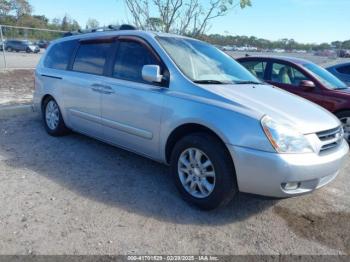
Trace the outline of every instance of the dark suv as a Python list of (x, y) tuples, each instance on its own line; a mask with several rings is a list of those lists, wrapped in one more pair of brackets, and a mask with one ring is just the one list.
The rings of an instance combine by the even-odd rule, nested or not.
[(6, 51), (10, 52), (14, 51), (17, 52), (24, 51), (22, 52), (33, 53), (39, 53), (40, 51), (40, 47), (31, 42), (27, 40), (7, 40), (6, 43), (5, 47)]
[(343, 123), (346, 139), (350, 142), (350, 88), (343, 82), (326, 70), (319, 66), (309, 61), (303, 59), (287, 57), (245, 57), (236, 59), (251, 72), (256, 77), (266, 82), (309, 100), (325, 108), (335, 114)]

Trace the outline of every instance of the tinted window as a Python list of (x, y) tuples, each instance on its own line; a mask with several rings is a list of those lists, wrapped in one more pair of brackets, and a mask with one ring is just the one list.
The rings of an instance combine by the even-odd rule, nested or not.
[(257, 76), (260, 80), (264, 80), (264, 78), (267, 62), (257, 61), (244, 61), (246, 62), (241, 62), (241, 63), (244, 67), (248, 69), (248, 71), (252, 73), (256, 78)]
[(67, 69), (67, 66), (72, 55), (76, 47), (77, 43), (77, 41), (68, 41), (60, 43), (59, 43), (53, 46), (52, 47), (46, 57), (44, 63), (45, 67), (64, 70)]
[(73, 69), (75, 71), (99, 75), (103, 75), (104, 66), (111, 48), (111, 43), (95, 43), (93, 44), (82, 44), (79, 48), (74, 62)]
[(343, 66), (336, 69), (339, 73), (345, 74), (349, 74), (350, 76), (350, 65), (346, 66)]
[(326, 70), (315, 64), (311, 63), (303, 65), (310, 73), (327, 87), (327, 88), (332, 89), (347, 89), (347, 87), (345, 83), (344, 83), (336, 77)]
[(121, 41), (119, 45), (118, 51), (114, 68), (113, 77), (131, 81), (141, 82), (145, 82), (142, 77), (142, 69), (144, 65), (160, 65), (158, 61), (150, 51), (149, 49), (142, 44), (138, 42), (132, 41)]
[(301, 72), (295, 68), (291, 66), (283, 64), (275, 63), (274, 63), (272, 67), (272, 69), (271, 80), (277, 83), (293, 85), (294, 86), (299, 86), (301, 81), (304, 80), (309, 80), (309, 78), (307, 77)]

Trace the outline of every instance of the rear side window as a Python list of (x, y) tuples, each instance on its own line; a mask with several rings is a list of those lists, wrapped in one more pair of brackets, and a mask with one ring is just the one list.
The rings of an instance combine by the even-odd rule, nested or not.
[(71, 57), (77, 45), (77, 41), (73, 40), (75, 41), (67, 41), (59, 43), (53, 46), (52, 47), (46, 57), (44, 62), (44, 66), (49, 68), (62, 70), (66, 70)]
[(76, 71), (86, 73), (99, 75), (103, 75), (104, 67), (108, 56), (110, 52), (111, 43), (91, 43), (87, 44), (81, 44), (77, 52), (74, 63), (73, 67), (73, 71)]
[(348, 66), (343, 66), (336, 69), (339, 73), (346, 74), (350, 75), (350, 65)]
[(240, 63), (251, 73), (256, 77), (260, 79), (260, 80), (264, 80), (265, 72), (267, 64), (267, 62), (259, 61), (246, 61)]
[(140, 43), (135, 41), (121, 41), (119, 45), (116, 61), (114, 66), (113, 77), (130, 81), (140, 82), (145, 83), (142, 77), (142, 69), (144, 65), (157, 65), (161, 66), (159, 62), (146, 46)]

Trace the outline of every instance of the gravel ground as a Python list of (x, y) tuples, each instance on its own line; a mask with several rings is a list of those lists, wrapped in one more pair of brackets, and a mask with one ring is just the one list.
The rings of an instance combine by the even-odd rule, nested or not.
[(16, 70), (12, 71), (0, 71), (0, 106), (7, 106), (25, 104), (31, 103), (33, 95), (34, 87), (34, 74), (33, 70)]
[[(42, 49), (40, 53), (35, 54), (31, 53), (28, 54), (23, 52), (15, 53), (17, 52), (5, 52), (5, 56), (7, 68), (14, 69), (34, 69), (36, 66), (45, 50)], [(1, 50), (0, 55), (0, 69), (5, 67), (4, 66), (4, 60), (3, 53)]]
[(39, 118), (35, 114), (0, 121), (0, 254), (184, 254), (350, 254), (350, 181), (348, 176), (350, 169), (350, 159), (336, 181), (324, 188), (310, 195), (284, 200), (272, 200), (241, 194), (228, 207), (211, 212), (198, 211), (181, 200), (168, 174), (168, 168), (157, 163), (77, 134), (72, 134), (62, 138), (53, 138), (46, 135)]

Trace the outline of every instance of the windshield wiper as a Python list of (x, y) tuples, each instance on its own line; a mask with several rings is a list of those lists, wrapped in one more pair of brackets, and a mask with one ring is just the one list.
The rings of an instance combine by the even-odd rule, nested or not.
[(217, 80), (195, 80), (192, 82), (199, 84), (231, 84), (228, 82), (224, 82)]
[(235, 81), (234, 84), (240, 84), (238, 85), (243, 84), (252, 84), (259, 85), (264, 84), (262, 82), (252, 81)]

